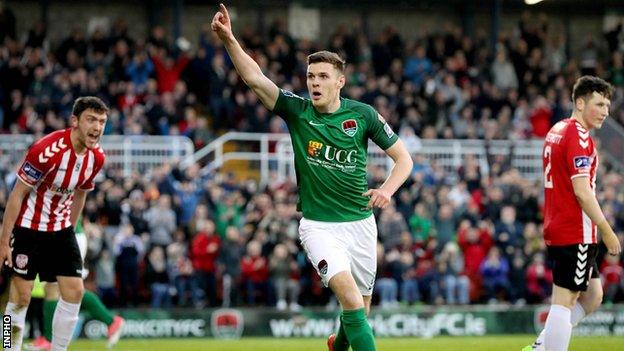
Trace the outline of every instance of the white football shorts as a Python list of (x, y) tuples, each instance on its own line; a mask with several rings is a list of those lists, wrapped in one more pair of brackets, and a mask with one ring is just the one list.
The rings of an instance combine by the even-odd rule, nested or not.
[(339, 272), (350, 271), (360, 291), (363, 296), (370, 296), (373, 291), (377, 264), (376, 259), (377, 229), (374, 214), (365, 219), (349, 222), (323, 222), (302, 218), (299, 227), (300, 239), (309, 259), (322, 280), (323, 284), (327, 287), (330, 279)]

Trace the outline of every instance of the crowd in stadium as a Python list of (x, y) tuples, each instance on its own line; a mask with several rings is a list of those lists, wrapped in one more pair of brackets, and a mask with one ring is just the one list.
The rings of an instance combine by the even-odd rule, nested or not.
[[(484, 32), (469, 38), (454, 24), (437, 31), (421, 31), (408, 39), (390, 27), (373, 37), (356, 28), (341, 25), (327, 42), (318, 43), (290, 38), (282, 22), (274, 22), (265, 38), (246, 26), (238, 35), (268, 76), (279, 86), (306, 97), (305, 56), (321, 48), (338, 52), (348, 59), (347, 84), (342, 95), (373, 105), (408, 144), (423, 138), (514, 139), (543, 138), (552, 124), (571, 115), (570, 87), (581, 73), (605, 77), (617, 87), (610, 116), (624, 124), (624, 48), (617, 39), (624, 31), (620, 25), (602, 37), (589, 38), (578, 56), (568, 57), (564, 37), (549, 30), (547, 18), (523, 16), (516, 28), (502, 32), (493, 51)], [(333, 303), (299, 245), (295, 183), (273, 182), (261, 190), (254, 181), (238, 182), (233, 174), (216, 172), (200, 178), (198, 164), (183, 170), (176, 165), (165, 165), (154, 170), (149, 178), (137, 173), (128, 179), (112, 168), (89, 196), (84, 211), (85, 230), (90, 242), (87, 264), (91, 272), (89, 283), (109, 305), (194, 306), (274, 305), (281, 309)], [(15, 22), (0, 21), (0, 129), (6, 133), (28, 133), (39, 136), (67, 126), (74, 98), (93, 94), (106, 100), (112, 107), (105, 134), (187, 135), (199, 149), (224, 131), (287, 132), (284, 122), (266, 110), (238, 78), (226, 54), (207, 26), (200, 31), (197, 45), (189, 47), (170, 40), (163, 27), (154, 27), (147, 37), (132, 37), (123, 19), (87, 34), (84, 28), (74, 28), (60, 43), (49, 40), (44, 22), (35, 22), (27, 33), (15, 33)], [(375, 301), (384, 308), (400, 304), (541, 303), (549, 299), (552, 280), (541, 232), (541, 185), (524, 180), (505, 158), (491, 156), (488, 174), (469, 156), (453, 175), (416, 154), (412, 176), (398, 193), (393, 205), (376, 213), (379, 232), (378, 261)], [(605, 166), (599, 174), (597, 198), (619, 237), (624, 237), (624, 177)], [(601, 252), (600, 269), (605, 287), (605, 302), (624, 301), (624, 263)], [(14, 165), (0, 169), (0, 211), (5, 208), (8, 191), (15, 178)], [(384, 171), (371, 166), (369, 183), (376, 187), (385, 177)]]

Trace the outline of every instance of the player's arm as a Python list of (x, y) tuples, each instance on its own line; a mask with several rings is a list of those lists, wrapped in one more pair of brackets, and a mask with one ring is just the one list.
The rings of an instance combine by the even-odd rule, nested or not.
[(410, 174), (413, 166), (413, 161), (407, 149), (401, 139), (398, 139), (392, 146), (385, 150), (385, 153), (394, 160), (394, 165), (387, 179), (379, 189), (371, 189), (362, 195), (367, 196), (371, 196), (367, 207), (376, 207), (385, 208), (389, 203), (392, 196), (406, 180)]
[(9, 244), (10, 238), (21, 207), (22, 202), (23, 200), (31, 190), (31, 186), (27, 185), (19, 176), (14, 187), (9, 196), (3, 218), (2, 227), (2, 233), (0, 239), (0, 265), (5, 261), (7, 262), (9, 267), (12, 267), (12, 261), (11, 252)]
[(70, 221), (71, 225), (75, 228), (78, 219), (84, 207), (88, 190), (78, 189), (75, 189), (73, 201), (71, 207), (70, 217)]
[(223, 43), (238, 73), (246, 84), (258, 97), (265, 107), (272, 111), (274, 108), (279, 95), (279, 88), (269, 79), (263, 74), (259, 66), (242, 48), (234, 36), (232, 31), (229, 13), (224, 5), (220, 3), (220, 9), (213, 18), (211, 25), (212, 29), (218, 36)]
[(585, 176), (577, 176), (571, 179), (575, 195), (582, 209), (597, 226), (601, 233), (602, 239), (608, 249), (610, 254), (617, 255), (621, 252), (621, 246), (618, 238), (609, 224), (602, 211), (594, 193), (592, 192), (590, 184), (589, 175)]

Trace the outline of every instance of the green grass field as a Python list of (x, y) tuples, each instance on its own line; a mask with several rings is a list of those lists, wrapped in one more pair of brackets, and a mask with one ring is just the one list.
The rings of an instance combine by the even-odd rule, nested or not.
[[(206, 350), (229, 351), (249, 350), (254, 351), (326, 351), (325, 339), (288, 339), (266, 338), (245, 338), (241, 340), (183, 339), (121, 340), (114, 350), (119, 351), (185, 351)], [(456, 350), (467, 351), (471, 350), (484, 351), (518, 351), (532, 341), (535, 336), (527, 335), (525, 336), (454, 337), (438, 337), (430, 339), (404, 338), (381, 338), (377, 340), (378, 350), (383, 351), (452, 351)], [(572, 341), (569, 351), (624, 351), (624, 337), (575, 337)], [(85, 341), (81, 340), (72, 343), (69, 350), (76, 351), (93, 351), (106, 350), (105, 341)]]

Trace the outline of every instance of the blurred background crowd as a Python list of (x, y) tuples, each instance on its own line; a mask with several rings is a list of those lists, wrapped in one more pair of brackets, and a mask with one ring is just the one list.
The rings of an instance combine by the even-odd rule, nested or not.
[[(237, 36), (265, 72), (278, 86), (307, 97), (305, 81), (306, 55), (322, 48), (338, 52), (348, 60), (347, 83), (342, 95), (373, 105), (408, 144), (418, 144), (420, 139), (518, 139), (543, 138), (552, 124), (571, 115), (571, 86), (581, 73), (604, 77), (617, 87), (610, 116), (624, 125), (624, 48), (619, 42), (624, 33), (622, 24), (600, 35), (587, 36), (581, 55), (570, 57), (562, 34), (549, 31), (548, 17), (525, 13), (513, 29), (501, 32), (493, 48), (484, 32), (469, 38), (459, 26), (448, 24), (436, 30), (420, 30), (408, 39), (390, 26), (375, 36), (367, 36), (356, 28), (341, 24), (326, 43), (292, 39), (282, 21), (275, 21), (264, 38), (249, 28), (242, 28)], [(252, 180), (241, 182), (233, 174), (219, 171), (200, 176), (198, 163), (184, 169), (175, 164), (158, 167), (148, 176), (138, 173), (126, 178), (117, 170), (105, 168), (105, 177), (89, 195), (84, 212), (84, 229), (89, 238), (88, 283), (110, 306), (149, 305), (153, 307), (270, 305), (282, 309), (321, 304), (334, 305), (298, 242), (295, 182), (273, 182), (262, 188)], [(288, 132), (284, 122), (264, 108), (236, 75), (225, 51), (206, 24), (198, 34), (197, 45), (170, 38), (163, 27), (153, 27), (147, 37), (132, 37), (123, 18), (115, 21), (110, 29), (69, 28), (64, 39), (55, 43), (47, 38), (45, 22), (35, 21), (27, 32), (17, 33), (10, 7), (0, 10), (0, 129), (3, 133), (43, 135), (67, 126), (74, 98), (84, 95), (98, 95), (111, 105), (106, 134), (143, 135), (187, 135), (199, 149), (225, 131)], [(542, 238), (541, 185), (524, 180), (505, 157), (488, 157), (489, 169), (487, 173), (469, 156), (455, 172), (449, 172), (415, 153), (413, 175), (397, 193), (391, 206), (376, 213), (379, 232), (377, 281), (373, 301), (385, 308), (405, 304), (542, 303), (549, 299), (552, 278)], [(624, 237), (624, 177), (607, 165), (600, 169), (597, 196), (620, 239)], [(601, 250), (599, 262), (607, 302), (624, 301), (624, 266), (620, 258), (607, 257)], [(15, 177), (15, 164), (0, 166), (0, 208), (2, 212)], [(383, 169), (369, 167), (369, 186), (377, 187), (386, 178)]]

